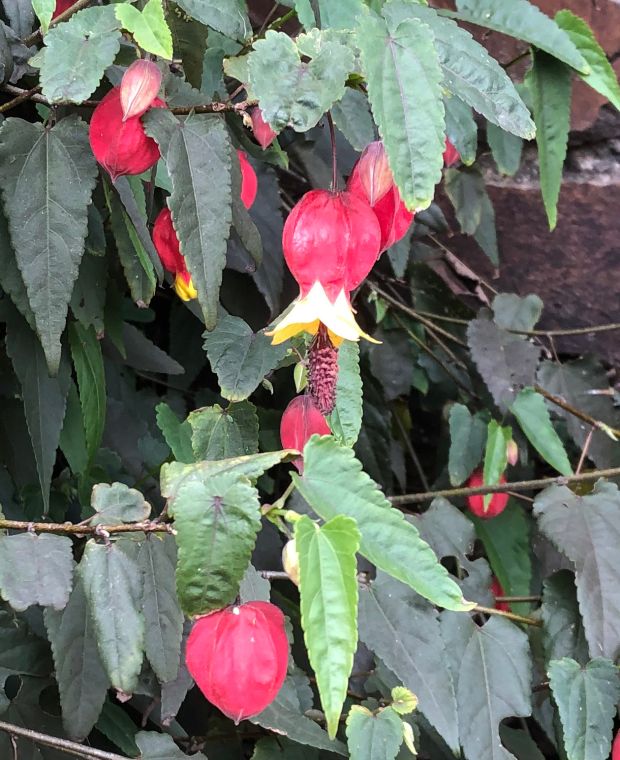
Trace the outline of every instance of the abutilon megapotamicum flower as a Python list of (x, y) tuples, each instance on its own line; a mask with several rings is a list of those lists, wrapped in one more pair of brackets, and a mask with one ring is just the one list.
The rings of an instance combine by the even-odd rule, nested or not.
[[(91, 148), (96, 159), (110, 175), (113, 181), (121, 175), (137, 175), (151, 168), (159, 160), (160, 152), (156, 142), (146, 135), (139, 116), (135, 116), (124, 120), (119, 87), (114, 87), (104, 97), (94, 110), (89, 127), (89, 137)], [(150, 107), (165, 108), (165, 103), (156, 97)]]
[(55, 8), (52, 17), (52, 21), (58, 16), (63, 13), (67, 10), (73, 5), (76, 0), (56, 0)]
[(381, 229), (380, 254), (404, 237), (414, 217), (414, 213), (409, 211), (402, 200), (390, 169), (385, 149), (381, 141), (376, 141), (367, 145), (356, 163), (347, 183), (347, 190), (368, 202), (376, 215)]
[(445, 150), (443, 154), (444, 165), (449, 168), (453, 166), (459, 162), (461, 158), (459, 153), (455, 146), (452, 144), (448, 138), (446, 138), (445, 145)]
[(122, 78), (120, 88), (120, 96), (123, 113), (123, 120), (144, 114), (152, 104), (158, 93), (161, 85), (162, 75), (160, 70), (154, 62), (145, 59), (141, 59), (132, 63), (125, 72)]
[(190, 633), (186, 649), (186, 663), (191, 676), (207, 699), (236, 723), (261, 712), (275, 699), (286, 677), (288, 661), (288, 643), (284, 623), (284, 616), (279, 608), (268, 602), (256, 601), (219, 610), (197, 620)]
[[(509, 493), (497, 492), (492, 495), (485, 511), (484, 500), (484, 495), (471, 495), (467, 497), (467, 504), (470, 511), (478, 517), (485, 519), (493, 518), (503, 512), (507, 505), (509, 498)], [(467, 487), (478, 487), (484, 485), (483, 471), (476, 469), (467, 482)], [(506, 482), (505, 476), (501, 475), (498, 483), (502, 484)]]
[(254, 202), (257, 194), (258, 185), (257, 176), (246, 155), (243, 151), (238, 150), (237, 153), (240, 164), (241, 174), (242, 179), (240, 197), (246, 209), (250, 209)]
[(506, 596), (505, 592), (502, 586), (496, 576), (492, 576), (490, 590), (495, 600), (494, 605), (495, 609), (503, 611), (510, 611), (510, 606), (507, 602), (501, 601), (497, 601), (497, 597), (502, 597)]
[(188, 301), (197, 297), (197, 293), (194, 287), (183, 256), (180, 251), (180, 244), (173, 225), (171, 211), (166, 206), (159, 214), (155, 222), (152, 235), (154, 244), (164, 268), (175, 276), (174, 287), (175, 291), (182, 300)]
[[(286, 408), (281, 419), (280, 430), (281, 445), (285, 449), (294, 449), (302, 453), (305, 445), (312, 435), (329, 435), (331, 431), (324, 417), (310, 395), (302, 395), (294, 397)], [(303, 460), (301, 456), (292, 462), (299, 472), (303, 474)]]
[(261, 110), (259, 106), (256, 106), (249, 110), (249, 116), (254, 137), (264, 151), (272, 143), (276, 137), (276, 133), (264, 119)]

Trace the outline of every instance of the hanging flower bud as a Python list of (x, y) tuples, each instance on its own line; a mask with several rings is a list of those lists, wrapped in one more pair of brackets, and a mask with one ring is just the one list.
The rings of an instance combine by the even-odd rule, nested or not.
[[(89, 127), (89, 137), (91, 148), (97, 160), (110, 175), (113, 181), (121, 175), (137, 175), (149, 169), (158, 161), (160, 154), (157, 144), (153, 139), (147, 136), (139, 117), (132, 117), (123, 122), (123, 118), (119, 87), (115, 87), (107, 93), (94, 110)], [(164, 108), (166, 103), (157, 98), (152, 103), (153, 107)]]
[[(492, 580), (490, 588), (492, 594), (494, 598), (506, 596), (503, 588), (498, 580), (495, 576), (492, 576)], [(511, 606), (506, 602), (501, 602), (495, 601), (494, 605), (495, 609), (503, 611), (509, 611)]]
[[(280, 426), (280, 436), (283, 449), (292, 449), (302, 452), (305, 445), (311, 436), (315, 434), (328, 436), (331, 432), (329, 426), (310, 395), (301, 395), (292, 399), (283, 413)], [(303, 471), (303, 460), (300, 456), (292, 462), (301, 474)]]
[(337, 350), (331, 340), (327, 328), (321, 323), (308, 351), (308, 391), (321, 414), (328, 415), (333, 411), (336, 399), (336, 386), (338, 375), (338, 361)]
[(451, 167), (458, 163), (461, 159), (460, 155), (458, 151), (448, 138), (446, 138), (445, 145), (445, 150), (443, 154), (444, 164), (447, 167)]
[(67, 10), (73, 5), (76, 0), (56, 0), (56, 3), (54, 11), (52, 15), (52, 21), (58, 16), (63, 13)]
[(372, 340), (357, 324), (350, 302), (349, 293), (361, 284), (370, 271), (378, 255), (381, 233), (377, 219), (368, 203), (347, 192), (332, 193), (326, 190), (314, 190), (305, 194), (292, 210), (285, 223), (282, 238), (284, 255), (289, 268), (300, 288), (300, 295), (293, 307), (271, 333), (275, 345), (301, 332), (316, 335), (321, 323), (328, 329), (331, 342), (337, 346), (345, 339), (355, 341), (362, 337)]
[(275, 699), (286, 677), (288, 658), (288, 642), (284, 625), (284, 616), (278, 607), (267, 602), (257, 601), (219, 610), (197, 620), (192, 629), (187, 642), (186, 653), (186, 665), (193, 679), (206, 698), (236, 723), (261, 712)]
[(241, 187), (241, 199), (246, 209), (250, 209), (255, 200), (257, 192), (257, 179), (256, 174), (252, 166), (249, 162), (246, 155), (243, 151), (239, 150), (237, 152), (240, 164), (242, 180)]
[(518, 463), (519, 452), (518, 447), (513, 438), (506, 444), (506, 454), (507, 460), (510, 465), (514, 466)]
[[(507, 493), (500, 492), (492, 494), (486, 510), (484, 506), (484, 495), (472, 495), (467, 497), (468, 509), (475, 515), (481, 518), (491, 518), (496, 516), (503, 512), (507, 505), (509, 497)], [(471, 476), (467, 483), (467, 487), (478, 487), (484, 485), (483, 474), (481, 470), (476, 470)], [(507, 481), (503, 475), (499, 479), (499, 483), (504, 483)]]
[(251, 124), (254, 137), (264, 151), (276, 138), (276, 133), (264, 119), (260, 107), (256, 106), (249, 111), (249, 115), (251, 120)]
[(367, 200), (372, 207), (381, 200), (394, 185), (393, 176), (388, 161), (385, 149), (381, 141), (375, 141), (366, 146), (355, 166), (353, 171), (357, 174)]
[(160, 89), (162, 78), (161, 70), (152, 61), (141, 59), (131, 64), (125, 72), (122, 78), (120, 88), (120, 96), (123, 113), (123, 122), (132, 117), (139, 116), (146, 112), (153, 103)]
[(613, 742), (612, 751), (612, 760), (620, 760), (620, 730), (619, 730)]
[(164, 208), (158, 216), (153, 227), (153, 241), (163, 266), (169, 272), (175, 276), (174, 289), (178, 296), (185, 301), (197, 298), (197, 293), (192, 283), (190, 274), (187, 269), (185, 260), (180, 251), (179, 241), (173, 226), (171, 213), (168, 208)]
[(295, 585), (299, 586), (300, 571), (299, 562), (299, 557), (297, 552), (295, 539), (290, 539), (285, 545), (282, 551), (282, 564), (285, 571), (288, 575), (290, 579)]

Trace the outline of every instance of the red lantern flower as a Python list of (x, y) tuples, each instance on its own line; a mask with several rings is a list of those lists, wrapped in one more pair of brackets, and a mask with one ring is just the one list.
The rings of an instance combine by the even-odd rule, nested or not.
[(612, 748), (612, 760), (620, 760), (620, 731), (618, 731), (614, 740)]
[[(505, 593), (503, 588), (498, 580), (495, 576), (492, 576), (492, 580), (490, 588), (492, 594), (495, 599), (498, 597), (504, 597)], [(510, 609), (508, 602), (501, 602), (495, 601), (494, 607), (498, 610), (505, 611), (509, 611)]]
[(52, 17), (52, 21), (58, 16), (63, 13), (67, 10), (73, 5), (76, 0), (56, 0), (55, 8)]
[(125, 72), (122, 78), (120, 88), (120, 96), (123, 113), (123, 122), (132, 117), (140, 116), (145, 113), (153, 103), (160, 89), (162, 77), (160, 69), (151, 61), (144, 59), (140, 59), (131, 64)]
[(260, 107), (256, 106), (249, 111), (249, 115), (251, 120), (252, 129), (254, 137), (264, 151), (276, 138), (276, 133), (264, 119)]
[(443, 154), (444, 164), (447, 167), (451, 167), (459, 162), (461, 159), (460, 155), (458, 151), (448, 138), (446, 138), (445, 145), (445, 150)]
[[(475, 515), (481, 518), (491, 518), (496, 516), (503, 512), (506, 507), (509, 497), (508, 493), (499, 492), (492, 495), (486, 511), (484, 507), (484, 495), (472, 495), (467, 498), (468, 508)], [(467, 483), (468, 487), (478, 487), (484, 485), (483, 474), (481, 470), (476, 470), (471, 476)], [(500, 484), (507, 482), (503, 475), (499, 479)]]
[(192, 629), (186, 646), (186, 663), (191, 676), (207, 699), (236, 723), (261, 712), (275, 699), (286, 677), (288, 658), (288, 642), (284, 625), (284, 616), (278, 607), (266, 602), (257, 601), (219, 610), (197, 620)]
[(249, 162), (246, 155), (243, 151), (239, 150), (237, 152), (240, 164), (242, 180), (240, 197), (247, 210), (251, 207), (255, 200), (257, 192), (257, 179), (255, 171)]
[[(110, 175), (113, 181), (120, 175), (137, 175), (151, 168), (159, 159), (160, 153), (156, 142), (146, 135), (139, 117), (135, 116), (123, 121), (123, 113), (120, 94), (120, 87), (115, 87), (107, 93), (95, 109), (92, 116), (89, 129), (90, 144), (96, 159)], [(165, 103), (157, 98), (152, 103), (152, 107), (165, 108)]]
[(284, 255), (289, 268), (300, 287), (300, 295), (291, 309), (271, 333), (275, 345), (303, 331), (316, 336), (321, 325), (326, 326), (332, 344), (339, 345), (343, 339), (357, 341), (362, 336), (372, 341), (357, 325), (350, 302), (350, 292), (361, 284), (370, 271), (378, 255), (381, 236), (378, 220), (368, 203), (347, 192), (330, 192), (326, 190), (314, 190), (305, 194), (292, 210), (285, 223), (282, 238)]
[[(283, 449), (294, 449), (302, 453), (305, 445), (312, 435), (329, 435), (331, 431), (326, 421), (310, 395), (301, 395), (296, 397), (289, 403), (282, 416), (280, 428), (280, 436)], [(301, 456), (292, 462), (301, 474), (303, 471), (303, 461)]]
[(381, 230), (380, 252), (384, 251), (404, 237), (414, 217), (414, 213), (407, 210), (394, 181), (382, 141), (375, 141), (366, 147), (354, 167), (347, 184), (347, 190), (368, 202), (376, 214)]
[(171, 211), (165, 207), (158, 215), (153, 228), (153, 241), (161, 261), (165, 269), (175, 276), (174, 289), (178, 296), (184, 301), (188, 301), (197, 297), (197, 293), (193, 285), (190, 274), (187, 269), (185, 260), (180, 251), (179, 241), (173, 226)]

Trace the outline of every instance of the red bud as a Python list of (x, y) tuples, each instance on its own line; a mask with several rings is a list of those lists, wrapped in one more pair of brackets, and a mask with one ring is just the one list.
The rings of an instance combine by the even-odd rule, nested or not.
[(216, 611), (197, 620), (192, 629), (186, 646), (186, 662), (189, 672), (206, 698), (226, 715), (237, 723), (262, 711), (275, 699), (285, 679), (288, 661), (288, 643), (284, 625), (284, 616), (278, 607), (266, 602), (257, 601)]
[[(506, 507), (509, 497), (507, 493), (500, 492), (492, 494), (486, 512), (484, 508), (484, 495), (472, 495), (467, 497), (468, 507), (473, 514), (481, 518), (491, 518), (496, 516), (503, 512)], [(478, 487), (484, 485), (483, 474), (481, 470), (476, 470), (471, 476), (467, 483), (467, 487)], [(503, 475), (499, 479), (499, 483), (504, 483), (507, 481)]]
[(444, 164), (446, 167), (450, 167), (458, 163), (461, 159), (460, 155), (458, 151), (448, 138), (446, 138), (445, 145), (445, 150), (443, 154)]
[(154, 244), (164, 268), (169, 272), (176, 275), (179, 272), (186, 271), (185, 261), (180, 251), (179, 241), (175, 230), (173, 226), (171, 212), (166, 206), (159, 214), (154, 224), (152, 237)]
[(257, 179), (256, 174), (252, 166), (249, 162), (246, 155), (243, 151), (239, 150), (237, 152), (240, 164), (242, 180), (241, 187), (241, 199), (247, 210), (254, 204), (257, 192)]
[(394, 181), (384, 146), (381, 141), (375, 141), (366, 146), (352, 172), (357, 174), (369, 203), (373, 206), (384, 197), (389, 190), (393, 187)]
[(614, 740), (612, 748), (612, 760), (620, 760), (620, 731), (618, 731)]
[[(503, 588), (498, 580), (494, 575), (492, 578), (490, 589), (492, 594), (494, 598), (506, 596)], [(509, 611), (511, 606), (506, 602), (499, 602), (495, 601), (494, 608), (500, 610), (505, 611)]]
[(56, 3), (54, 11), (52, 15), (52, 20), (67, 10), (73, 5), (76, 0), (56, 0)]
[[(94, 110), (89, 127), (89, 136), (91, 148), (97, 160), (111, 176), (113, 181), (120, 175), (137, 175), (151, 168), (159, 159), (160, 153), (156, 142), (146, 135), (139, 117), (132, 117), (123, 122), (119, 87), (115, 87), (107, 93)], [(152, 107), (165, 108), (164, 102), (156, 98)]]
[(250, 109), (250, 114), (253, 134), (256, 140), (264, 151), (276, 138), (276, 133), (264, 119), (261, 110), (258, 106)]
[(513, 466), (517, 464), (518, 460), (519, 452), (518, 447), (515, 441), (512, 439), (507, 443), (506, 450), (506, 454), (508, 463)]
[[(329, 435), (331, 431), (325, 419), (309, 395), (301, 395), (296, 397), (289, 403), (282, 416), (280, 427), (280, 435), (282, 447), (286, 449), (293, 449), (302, 452), (305, 445), (313, 434), (324, 435)], [(292, 462), (299, 471), (303, 473), (303, 463), (301, 457)]]
[(160, 89), (162, 77), (160, 69), (152, 62), (144, 59), (140, 59), (131, 64), (123, 75), (120, 87), (120, 96), (123, 113), (123, 121), (136, 116), (140, 116), (147, 111), (155, 99)]

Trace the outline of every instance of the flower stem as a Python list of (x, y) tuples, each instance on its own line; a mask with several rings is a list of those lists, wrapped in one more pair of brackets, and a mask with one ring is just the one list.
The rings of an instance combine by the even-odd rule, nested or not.
[(332, 181), (331, 188), (332, 192), (337, 192), (337, 155), (335, 131), (333, 119), (330, 111), (328, 111), (326, 115), (329, 127), (332, 152)]

